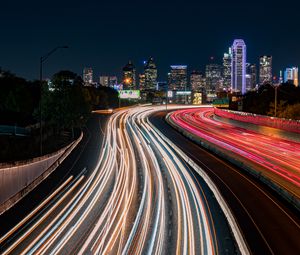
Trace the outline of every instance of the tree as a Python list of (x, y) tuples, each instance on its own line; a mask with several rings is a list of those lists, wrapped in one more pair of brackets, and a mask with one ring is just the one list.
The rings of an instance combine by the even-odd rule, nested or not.
[(72, 131), (74, 127), (79, 127), (83, 125), (89, 116), (91, 109), (90, 105), (85, 96), (82, 79), (76, 74), (72, 72), (68, 71), (61, 71), (53, 75), (51, 82), (52, 83), (53, 91), (48, 91), (42, 96), (46, 99), (44, 107), (46, 107), (45, 111), (46, 121), (51, 125), (55, 127), (56, 132), (68, 129), (72, 129)]
[[(287, 101), (281, 100), (280, 101), (277, 105), (276, 108), (276, 116), (279, 117), (280, 117), (286, 106)], [(267, 113), (268, 116), (275, 116), (275, 102), (271, 102), (270, 105), (269, 111)]]
[(1, 122), (10, 125), (15, 124), (23, 126), (24, 125), (32, 124), (34, 121), (33, 115), (34, 109), (38, 107), (39, 97), (39, 88), (36, 82), (27, 81), (20, 77), (18, 77), (11, 73), (7, 71), (2, 71), (0, 78), (0, 104)]
[(296, 120), (300, 120), (300, 103), (296, 103), (298, 104), (290, 105), (289, 105), (281, 112), (279, 117), (283, 118)]
[[(265, 115), (270, 115), (274, 116), (275, 89), (271, 84), (266, 84), (259, 87), (258, 91), (251, 91), (245, 94), (243, 101), (243, 110), (248, 112)], [(279, 108), (285, 105), (292, 105), (300, 102), (300, 88), (288, 83), (285, 83), (278, 86), (277, 91), (277, 100), (279, 103), (277, 107), (277, 113), (279, 113), (283, 110)]]

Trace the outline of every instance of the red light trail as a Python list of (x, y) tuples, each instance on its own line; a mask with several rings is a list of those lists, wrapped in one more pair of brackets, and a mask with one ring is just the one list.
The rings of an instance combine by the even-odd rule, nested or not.
[(250, 165), (267, 177), (273, 181), (286, 189), (298, 197), (300, 194), (300, 143), (294, 141), (276, 138), (258, 133), (215, 120), (213, 108), (199, 108), (197, 109), (188, 109), (176, 111), (170, 115), (170, 121), (201, 139), (206, 141), (230, 153), (233, 157), (237, 158), (244, 163)]

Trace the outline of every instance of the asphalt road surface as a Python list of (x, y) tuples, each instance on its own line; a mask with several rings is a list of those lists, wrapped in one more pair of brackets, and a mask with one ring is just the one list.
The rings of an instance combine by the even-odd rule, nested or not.
[(5, 225), (0, 241), (3, 254), (128, 254), (233, 254), (238, 251), (230, 228), (212, 192), (181, 157), (166, 143), (150, 125), (147, 118), (149, 114), (162, 108), (148, 106), (122, 109), (116, 112), (107, 120), (104, 128), (102, 118), (95, 115), (87, 129), (83, 141), (60, 168), (20, 203), (1, 217), (1, 225)]
[(240, 169), (210, 153), (182, 135), (165, 122), (164, 118), (166, 113), (164, 112), (153, 113), (149, 121), (181, 149), (206, 172), (217, 186), (222, 195), (226, 201), (238, 223), (240, 229), (244, 236), (250, 251), (253, 254), (300, 254), (300, 221), (299, 212), (297, 211), (267, 187)]

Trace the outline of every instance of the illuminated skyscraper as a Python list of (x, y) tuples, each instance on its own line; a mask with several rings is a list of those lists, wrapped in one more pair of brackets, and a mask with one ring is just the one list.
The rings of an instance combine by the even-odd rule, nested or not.
[(83, 80), (85, 85), (88, 86), (92, 85), (93, 83), (93, 72), (92, 68), (87, 68), (87, 67), (83, 69)]
[(192, 91), (202, 91), (202, 88), (203, 90), (205, 84), (205, 80), (202, 73), (198, 71), (192, 71), (190, 75), (190, 87)]
[(227, 89), (231, 88), (231, 66), (232, 52), (230, 47), (228, 53), (224, 53), (223, 60), (223, 84), (224, 88), (228, 88)]
[(212, 93), (214, 93), (223, 87), (222, 84), (223, 84), (222, 77), (222, 66), (221, 66), (217, 64), (209, 64), (207, 65), (206, 66), (206, 73), (205, 71), (206, 77), (206, 91)]
[(123, 82), (123, 89), (127, 90), (130, 89), (136, 89), (136, 71), (135, 67), (131, 61), (129, 61), (127, 65), (124, 67), (123, 68), (123, 79), (122, 84)]
[(261, 85), (268, 84), (272, 84), (272, 56), (261, 56), (260, 59), (259, 76), (259, 84)]
[(156, 89), (157, 81), (157, 68), (155, 63), (153, 57), (151, 57), (148, 59), (149, 60), (144, 62), (144, 66), (145, 82), (145, 89), (150, 90), (154, 90)]
[(187, 90), (187, 66), (185, 65), (172, 65), (171, 68), (171, 70), (169, 78), (169, 89), (172, 90)]
[(298, 78), (298, 67), (294, 67), (290, 68), (286, 68), (286, 69), (284, 73), (284, 82), (290, 82), (294, 84), (294, 85), (298, 87), (299, 83)]
[(246, 91), (246, 46), (243, 40), (241, 39), (237, 39), (233, 41), (232, 50), (232, 56), (231, 69), (232, 75), (231, 80), (232, 78), (231, 87), (233, 92), (241, 92), (243, 95)]

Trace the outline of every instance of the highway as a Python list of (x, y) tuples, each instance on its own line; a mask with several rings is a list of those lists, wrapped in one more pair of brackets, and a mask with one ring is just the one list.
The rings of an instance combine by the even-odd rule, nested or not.
[[(275, 192), (247, 173), (243, 170), (226, 161), (219, 158), (210, 152), (196, 144), (168, 125), (165, 120), (166, 112), (159, 112), (154, 114), (149, 118), (151, 123), (160, 130), (169, 139), (191, 159), (208, 175), (218, 188), (236, 219), (249, 248), (251, 254), (300, 254), (300, 244), (299, 240), (300, 232), (300, 221), (299, 212), (278, 196)], [(209, 117), (202, 130), (210, 130), (210, 124), (215, 122)], [(197, 117), (202, 116), (189, 114), (183, 118), (186, 121), (193, 121)], [(227, 130), (223, 128), (222, 123), (217, 123), (220, 128), (220, 133), (227, 135)], [(197, 112), (202, 112), (211, 111), (211, 108), (205, 109), (196, 109)], [(183, 111), (175, 112), (173, 116), (181, 117)], [(246, 134), (240, 143), (246, 142)], [(194, 112), (194, 110), (187, 110), (187, 112)], [(233, 129), (241, 132), (239, 128)], [(295, 150), (294, 153), (300, 153)]]
[[(248, 250), (239, 228), (235, 228), (234, 220), (228, 223), (215, 198), (216, 194), (212, 192), (206, 184), (169, 144), (161, 136), (158, 130), (154, 129), (148, 119), (149, 115), (163, 109), (163, 107), (146, 106), (121, 109), (113, 114), (108, 120), (105, 127), (102, 146), (94, 147), (96, 154), (89, 148), (92, 158), (98, 155), (95, 164), (86, 164), (89, 158), (86, 154), (83, 161), (79, 152), (81, 168), (77, 167), (77, 171), (66, 178), (40, 203), (9, 231), (1, 237), (0, 242), (2, 249), (1, 254), (160, 254), (233, 254), (239, 249), (242, 253), (247, 254)], [(230, 212), (226, 210), (227, 219)]]
[(300, 198), (300, 142), (273, 137), (255, 132), (229, 124), (218, 121), (213, 118), (213, 108), (203, 108), (199, 110), (192, 109), (177, 111), (170, 116), (170, 120), (181, 127), (195, 135), (227, 151), (231, 152), (233, 157), (239, 157), (244, 163), (252, 166), (274, 182), (291, 193), (296, 197)]

